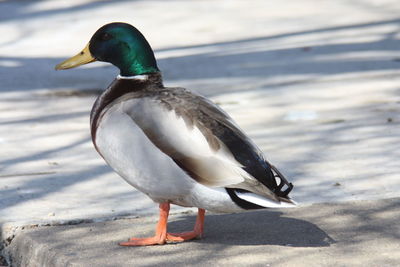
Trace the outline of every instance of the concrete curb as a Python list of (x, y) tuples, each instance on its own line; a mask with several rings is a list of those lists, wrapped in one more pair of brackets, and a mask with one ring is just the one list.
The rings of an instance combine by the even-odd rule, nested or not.
[[(168, 266), (185, 265), (204, 266), (210, 264), (217, 266), (230, 265), (263, 266), (393, 266), (400, 263), (400, 226), (398, 222), (400, 218), (400, 198), (383, 200), (346, 202), (337, 204), (316, 204), (292, 209), (250, 212), (238, 214), (207, 214), (205, 236), (202, 240), (162, 246), (127, 248), (117, 246), (118, 242), (125, 240), (131, 236), (151, 236), (157, 217), (151, 217), (82, 224), (69, 226), (57, 226), (23, 230), (16, 235), (7, 249), (14, 266), (155, 266), (159, 265)], [(191, 229), (195, 216), (177, 215), (170, 218), (169, 228), (171, 232)]]

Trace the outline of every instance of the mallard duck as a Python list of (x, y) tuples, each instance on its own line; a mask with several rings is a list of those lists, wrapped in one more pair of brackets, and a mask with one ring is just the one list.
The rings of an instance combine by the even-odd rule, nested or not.
[[(108, 62), (119, 68), (120, 73), (107, 89), (98, 97), (93, 106), (90, 120), (92, 141), (97, 151), (114, 170), (131, 185), (159, 204), (160, 217), (156, 229), (155, 236), (148, 238), (133, 238), (119, 244), (125, 246), (134, 246), (164, 244), (168, 242), (178, 242), (202, 237), (203, 233), (205, 210), (228, 213), (255, 209), (289, 207), (297, 205), (288, 195), (293, 187), (275, 167), (265, 160), (261, 151), (238, 126), (229, 115), (209, 100), (184, 88), (177, 88), (164, 87), (162, 77), (152, 49), (142, 34), (134, 27), (125, 23), (110, 23), (97, 30), (83, 50), (75, 56), (57, 65), (56, 70), (72, 68), (95, 61)], [(198, 208), (198, 214), (193, 231), (173, 234), (167, 232), (167, 226), (170, 204)]]

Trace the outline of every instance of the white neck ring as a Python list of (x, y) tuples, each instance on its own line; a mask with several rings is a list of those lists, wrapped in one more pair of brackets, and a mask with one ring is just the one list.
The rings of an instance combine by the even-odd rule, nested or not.
[(142, 75), (126, 76), (121, 76), (119, 73), (117, 76), (117, 79), (121, 79), (134, 80), (146, 80), (148, 79), (148, 75)]

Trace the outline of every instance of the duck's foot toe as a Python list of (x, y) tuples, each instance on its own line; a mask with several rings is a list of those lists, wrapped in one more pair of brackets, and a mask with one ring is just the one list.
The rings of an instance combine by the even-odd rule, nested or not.
[(153, 236), (155, 237), (145, 238), (130, 238), (129, 241), (119, 243), (120, 246), (143, 246), (158, 245), (162, 245), (166, 243), (166, 239), (164, 237), (164, 239), (157, 236)]
[(199, 239), (202, 237), (202, 233), (201, 233), (197, 231), (188, 231), (190, 232), (176, 233), (167, 233), (166, 238), (167, 241), (174, 242), (181, 242), (194, 239)]

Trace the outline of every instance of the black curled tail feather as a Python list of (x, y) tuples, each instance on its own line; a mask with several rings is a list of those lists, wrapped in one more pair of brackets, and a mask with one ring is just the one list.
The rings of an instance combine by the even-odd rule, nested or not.
[[(280, 181), (276, 188), (272, 191), (278, 196), (284, 198), (288, 198), (288, 195), (294, 187), (292, 183), (288, 182), (287, 180), (281, 172), (274, 166), (270, 164), (269, 164), (272, 170), (273, 170), (274, 178), (279, 178)], [(282, 189), (286, 184), (287, 187), (283, 192)]]

